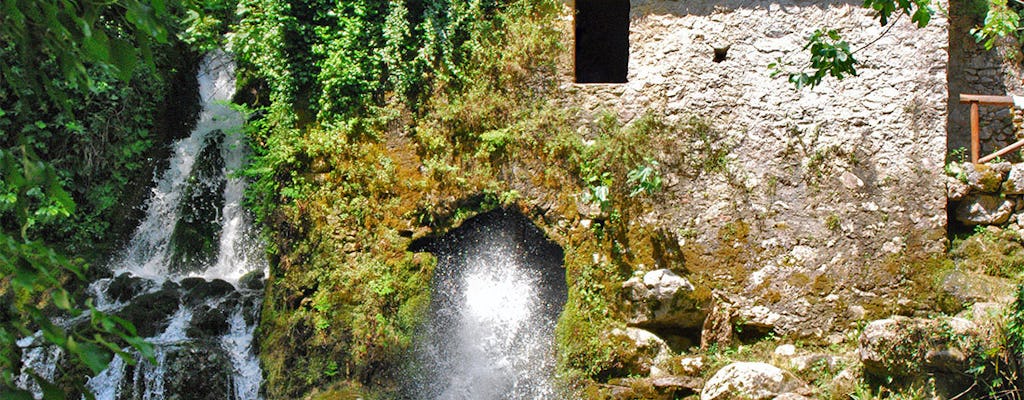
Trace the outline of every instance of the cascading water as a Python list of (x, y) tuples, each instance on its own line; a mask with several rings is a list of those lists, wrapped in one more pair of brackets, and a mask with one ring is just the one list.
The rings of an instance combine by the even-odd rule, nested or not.
[(567, 296), (561, 249), (546, 239), (530, 221), (517, 212), (498, 210), (472, 218), (445, 237), (430, 243), (414, 244), (413, 249), (430, 251), (438, 257), (433, 286), (433, 298), (427, 323), (419, 337), (414, 364), (408, 368), (412, 384), (405, 388), (404, 397), (450, 400), (527, 399), (548, 399), (560, 397), (553, 383), (554, 361), (554, 327)]
[[(142, 336), (155, 345), (156, 365), (143, 360), (131, 366), (116, 356), (107, 369), (86, 384), (100, 400), (184, 398), (258, 400), (262, 375), (253, 347), (253, 333), (262, 295), (262, 275), (267, 268), (247, 212), (241, 205), (246, 183), (231, 174), (245, 164), (247, 148), (239, 131), (244, 117), (226, 104), (234, 90), (234, 62), (223, 52), (212, 52), (203, 59), (198, 76), (202, 109), (199, 121), (190, 136), (174, 143), (168, 169), (159, 177), (146, 206), (146, 213), (119, 261), (110, 266), (113, 276), (95, 281), (90, 285), (98, 308), (133, 322)], [(56, 364), (61, 356), (59, 351), (46, 352), (33, 348), (23, 360), (24, 367), (46, 372), (41, 366)], [(33, 338), (25, 338), (23, 347), (30, 347)]]

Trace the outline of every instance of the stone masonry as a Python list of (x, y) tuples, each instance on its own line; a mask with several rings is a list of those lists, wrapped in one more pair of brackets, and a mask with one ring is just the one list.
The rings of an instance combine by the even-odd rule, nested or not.
[[(888, 33), (859, 2), (829, 1), (705, 1), (634, 0), (630, 10), (628, 83), (621, 84), (575, 84), (573, 75), (564, 76), (562, 89), (577, 111), (582, 128), (603, 112), (613, 112), (623, 121), (634, 121), (649, 111), (676, 122), (701, 117), (720, 133), (715, 145), (728, 150), (723, 171), (694, 176), (675, 166), (702, 153), (664, 147), (659, 157), (667, 187), (644, 222), (673, 229), (682, 245), (697, 244), (708, 250), (718, 245), (723, 231), (749, 225), (746, 288), (736, 302), (740, 314), (756, 309), (771, 317), (770, 329), (783, 334), (820, 337), (851, 326), (853, 319), (866, 317), (861, 303), (889, 295), (873, 269), (889, 257), (945, 250), (946, 194), (943, 166), (947, 149), (947, 103), (948, 21), (938, 11), (927, 28), (919, 29), (903, 16)], [(807, 63), (806, 38), (817, 28), (836, 28), (856, 51), (858, 75), (838, 81), (829, 77), (814, 89), (797, 90), (783, 77), (771, 78), (768, 64), (781, 59), (792, 71)], [(828, 281), (816, 294), (798, 282)], [(715, 49), (726, 50), (724, 59), (715, 61)], [(571, 12), (566, 15), (567, 32), (572, 32)]]

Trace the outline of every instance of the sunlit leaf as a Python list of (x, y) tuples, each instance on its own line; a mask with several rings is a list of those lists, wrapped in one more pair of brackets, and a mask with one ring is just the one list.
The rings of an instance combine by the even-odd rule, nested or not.
[(90, 368), (93, 374), (97, 374), (103, 371), (109, 364), (113, 356), (112, 352), (95, 344), (86, 342), (78, 344), (77, 348), (74, 352), (85, 365)]
[(62, 288), (58, 288), (52, 292), (52, 297), (55, 305), (59, 308), (63, 310), (70, 310), (72, 306), (70, 301), (68, 292)]

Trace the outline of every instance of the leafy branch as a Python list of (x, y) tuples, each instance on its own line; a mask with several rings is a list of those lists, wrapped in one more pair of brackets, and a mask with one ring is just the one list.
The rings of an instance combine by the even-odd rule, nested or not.
[[(785, 63), (780, 57), (768, 66), (772, 78), (785, 74), (790, 82), (798, 89), (817, 86), (828, 75), (840, 80), (848, 76), (857, 76), (856, 66), (858, 62), (853, 55), (870, 46), (886, 35), (903, 15), (907, 15), (920, 28), (926, 27), (935, 11), (930, 6), (931, 0), (865, 0), (862, 6), (875, 10), (881, 26), (889, 26), (880, 36), (871, 42), (855, 50), (851, 50), (851, 46), (835, 29), (825, 30), (819, 29), (809, 36), (802, 51), (807, 51), (810, 57), (806, 65), (797, 72), (784, 72)], [(895, 12), (896, 20), (890, 20)]]
[(1011, 3), (1006, 0), (990, 0), (989, 9), (984, 22), (983, 26), (972, 29), (971, 34), (975, 37), (976, 41), (982, 44), (986, 50), (991, 50), (999, 39), (1008, 36), (1015, 37), (1019, 43), (1022, 40), (1020, 23), (1021, 13), (1024, 9), (1024, 3), (1018, 0), (1008, 0), (1013, 2)]

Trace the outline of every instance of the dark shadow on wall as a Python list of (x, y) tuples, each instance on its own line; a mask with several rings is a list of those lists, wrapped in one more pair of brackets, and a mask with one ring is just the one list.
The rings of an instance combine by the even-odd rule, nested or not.
[[(1005, 95), (1015, 91), (1019, 94), (1020, 84), (1006, 81), (1003, 56), (996, 50), (987, 51), (971, 36), (970, 29), (983, 24), (988, 9), (985, 0), (949, 0), (949, 58), (947, 70), (948, 94), (947, 149), (951, 151), (960, 148), (970, 148), (970, 106), (959, 102), (959, 94)], [(1004, 107), (982, 106), (980, 111), (982, 154), (988, 154), (1015, 141), (1010, 110)]]

